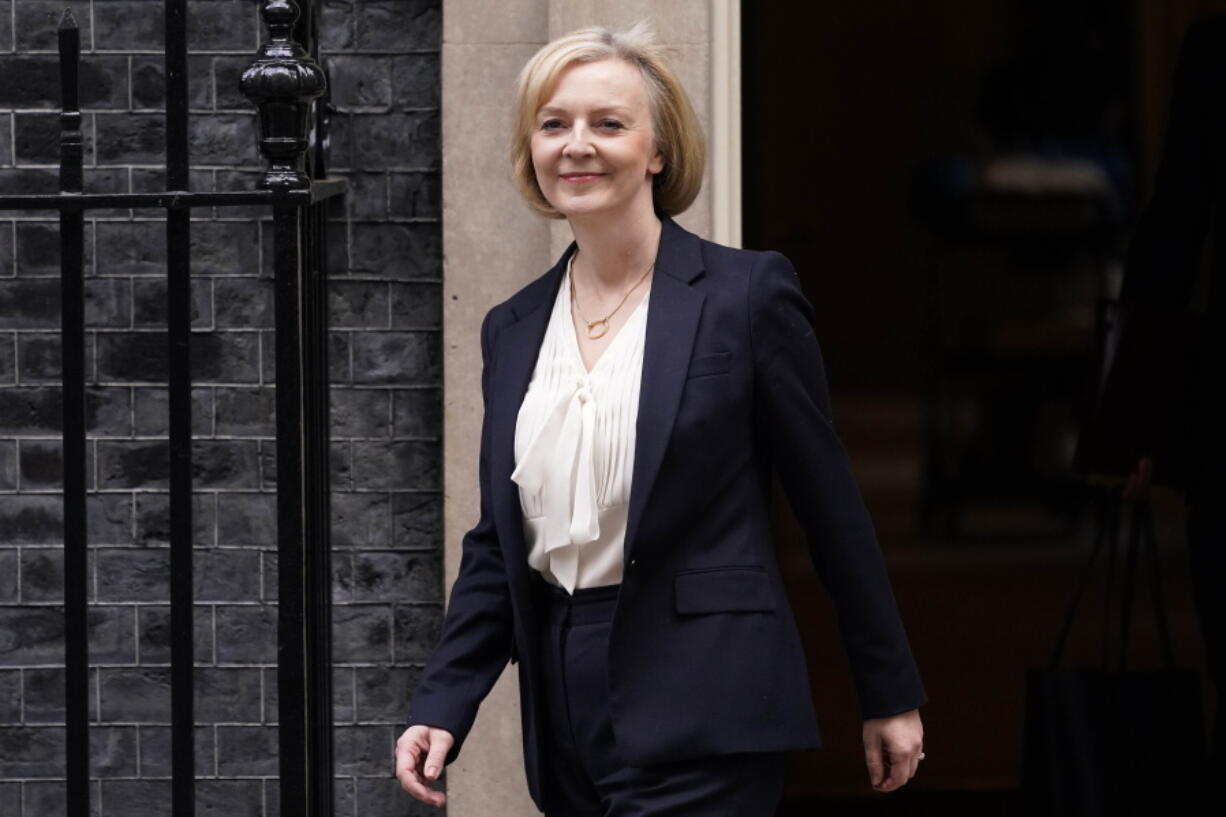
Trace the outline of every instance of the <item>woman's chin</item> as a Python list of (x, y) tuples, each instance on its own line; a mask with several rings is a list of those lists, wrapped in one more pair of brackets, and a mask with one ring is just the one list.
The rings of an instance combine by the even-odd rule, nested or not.
[(632, 200), (621, 200), (611, 201), (607, 197), (568, 196), (559, 202), (551, 202), (556, 210), (568, 218), (587, 218), (625, 214), (633, 209), (637, 204)]
[(581, 197), (576, 197), (554, 205), (556, 209), (568, 218), (576, 217), (581, 218), (596, 216), (611, 211), (606, 203), (597, 201), (586, 201)]

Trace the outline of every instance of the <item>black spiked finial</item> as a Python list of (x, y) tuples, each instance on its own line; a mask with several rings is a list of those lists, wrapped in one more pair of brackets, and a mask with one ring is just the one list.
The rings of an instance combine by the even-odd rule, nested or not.
[(71, 8), (65, 8), (65, 9), (60, 18), (58, 25), (58, 30), (73, 29), (78, 29), (79, 27), (76, 21), (75, 17), (72, 13)]

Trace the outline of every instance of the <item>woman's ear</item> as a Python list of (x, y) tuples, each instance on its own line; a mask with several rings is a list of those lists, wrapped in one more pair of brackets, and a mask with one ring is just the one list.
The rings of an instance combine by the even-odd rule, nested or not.
[(665, 157), (661, 151), (657, 151), (648, 164), (647, 168), (650, 173), (658, 176), (663, 170), (665, 166)]

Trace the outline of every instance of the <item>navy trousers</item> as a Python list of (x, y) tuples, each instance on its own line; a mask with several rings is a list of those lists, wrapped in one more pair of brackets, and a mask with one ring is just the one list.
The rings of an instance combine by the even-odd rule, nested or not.
[(768, 817), (775, 814), (785, 783), (788, 761), (786, 752), (724, 754), (646, 767), (629, 766), (619, 755), (611, 725), (608, 702), (607, 645), (619, 585), (577, 589), (573, 596), (534, 573), (541, 630), (540, 636), (548, 725), (544, 732), (545, 747), (543, 796), (548, 817)]

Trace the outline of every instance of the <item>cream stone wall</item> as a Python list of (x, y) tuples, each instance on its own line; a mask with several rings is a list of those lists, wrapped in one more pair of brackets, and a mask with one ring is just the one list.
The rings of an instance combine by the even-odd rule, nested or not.
[[(513, 84), (520, 67), (549, 39), (594, 22), (621, 28), (643, 17), (650, 19), (659, 40), (669, 48), (710, 140), (707, 181), (696, 203), (677, 220), (691, 230), (724, 243), (739, 244), (739, 116), (738, 1), (727, 0), (444, 0), (442, 61), (444, 300), (444, 502), (445, 571), (448, 595), (459, 568), (462, 535), (477, 522), (479, 502), (477, 468), (481, 415), (479, 328), (487, 310), (548, 269), (572, 238), (567, 223), (536, 217), (521, 200), (510, 179), (508, 152)], [(448, 813), (454, 817), (539, 815), (527, 792), (523, 769), (517, 669), (510, 664), (481, 709), (460, 758), (447, 769)]]

